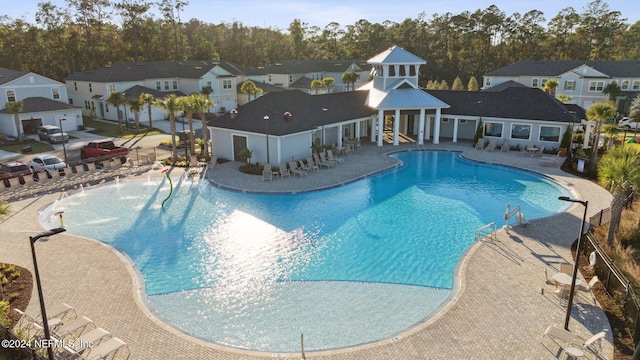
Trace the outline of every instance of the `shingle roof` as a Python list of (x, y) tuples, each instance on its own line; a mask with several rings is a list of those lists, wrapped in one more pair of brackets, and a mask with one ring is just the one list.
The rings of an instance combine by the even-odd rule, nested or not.
[(163, 98), (171, 94), (174, 94), (179, 97), (187, 95), (180, 91), (163, 92), (155, 89), (137, 85), (123, 91), (127, 100), (134, 98), (138, 98), (143, 93), (154, 95), (153, 96), (158, 99)]
[[(279, 136), (317, 129), (319, 126), (349, 120), (367, 117), (375, 113), (375, 110), (364, 105), (365, 99), (367, 95), (367, 91), (358, 91), (335, 93), (319, 95), (309, 95), (298, 90), (286, 90), (288, 91), (268, 93), (238, 108), (234, 120), (229, 113), (209, 122), (209, 126), (265, 134), (268, 129), (269, 134)], [(284, 118), (285, 111), (293, 115), (287, 122)], [(265, 115), (271, 118), (267, 121), (263, 120)]]
[(558, 76), (581, 66), (586, 65), (611, 77), (640, 77), (640, 61), (591, 61), (583, 60), (561, 61), (543, 61), (523, 60), (493, 71), (486, 74), (485, 76)]
[(146, 79), (169, 78), (200, 78), (213, 68), (218, 65), (235, 75), (240, 70), (229, 63), (218, 61), (150, 61), (146, 62), (116, 62), (109, 66), (82, 72), (76, 72), (65, 79), (68, 80), (90, 81), (101, 82), (115, 82), (138, 81)]
[(25, 75), (28, 74), (27, 72), (8, 69), (9, 68), (0, 67), (0, 85), (7, 83)]
[[(252, 80), (256, 86), (257, 87), (263, 90), (263, 93), (275, 92), (282, 91), (286, 91), (286, 89), (282, 87), (262, 82), (254, 81)], [(237, 92), (239, 93), (241, 92), (241, 88), (244, 83), (244, 80), (243, 82), (237, 85)]]
[(366, 61), (371, 64), (425, 64), (426, 61), (415, 55), (407, 51), (402, 48), (397, 46), (393, 46), (370, 59)]
[(566, 122), (570, 122), (574, 119), (566, 105), (539, 89), (524, 87), (510, 87), (497, 92), (477, 91), (425, 90), (430, 94), (445, 102), (452, 107), (442, 110), (442, 114), (504, 118)]
[[(21, 113), (33, 113), (53, 111), (73, 109), (79, 109), (79, 107), (62, 102), (54, 100), (41, 97), (31, 97), (23, 100), (23, 109)], [(0, 109), (0, 113), (11, 114), (6, 108), (1, 110)]]
[(340, 59), (338, 60), (284, 60), (271, 65), (259, 68), (263, 72), (273, 74), (306, 74), (314, 72), (335, 73), (343, 73), (349, 70), (349, 68), (353, 63), (364, 71), (370, 71), (371, 65), (362, 59)]

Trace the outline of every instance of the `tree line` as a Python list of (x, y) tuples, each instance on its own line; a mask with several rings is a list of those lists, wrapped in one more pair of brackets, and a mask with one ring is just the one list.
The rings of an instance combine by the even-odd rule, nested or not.
[[(395, 44), (427, 60), (420, 79), (423, 84), (430, 80), (451, 84), (457, 76), (464, 81), (523, 59), (548, 60), (621, 60), (640, 59), (640, 21), (630, 25), (619, 11), (611, 10), (605, 1), (595, 0), (585, 5), (581, 12), (569, 6), (548, 20), (538, 9), (509, 15), (494, 5), (473, 11), (427, 15), (423, 13), (400, 22), (370, 23), (365, 18), (347, 26), (332, 21), (322, 28), (294, 18), (287, 29), (268, 27), (246, 26), (240, 21), (212, 24), (195, 19), (184, 21), (181, 16), (189, 2), (182, 0), (66, 0), (66, 6), (57, 6), (48, 1), (39, 3), (34, 25), (25, 20), (0, 16), (0, 66), (17, 70), (32, 71), (60, 81), (72, 73), (100, 67), (119, 61), (186, 60), (224, 60), (250, 67), (270, 65), (285, 59), (367, 59)], [(154, 16), (154, 9), (161, 15)]]

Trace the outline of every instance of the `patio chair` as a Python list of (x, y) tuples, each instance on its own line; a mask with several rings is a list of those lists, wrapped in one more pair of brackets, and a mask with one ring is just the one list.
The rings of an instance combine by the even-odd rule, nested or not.
[(540, 156), (542, 156), (544, 154), (545, 146), (540, 146), (542, 147), (539, 147), (537, 151), (536, 150), (535, 155)]
[(298, 168), (307, 172), (311, 172), (311, 170), (308, 165), (305, 164), (303, 160), (298, 160)]
[(312, 156), (306, 158), (307, 164), (307, 166), (311, 172), (312, 171), (317, 172), (319, 168), (319, 167), (314, 161)]
[(475, 148), (478, 149), (483, 149), (484, 147), (484, 139), (482, 138), (478, 138), (477, 143), (476, 141)]
[[(122, 349), (127, 347), (126, 343), (117, 337), (112, 338), (103, 342), (99, 345), (89, 350), (89, 352), (82, 357), (88, 360), (93, 360), (104, 359)], [(130, 352), (126, 358), (127, 360), (130, 356)]]
[(593, 271), (595, 268), (597, 259), (597, 255), (595, 251), (592, 251), (589, 255), (589, 261), (588, 259), (589, 265), (582, 268), (583, 271)]
[(298, 168), (296, 163), (295, 161), (291, 161), (287, 164), (289, 164), (290, 171), (297, 175), (301, 177), (303, 176), (307, 176), (308, 174), (308, 172), (302, 169)]
[(339, 163), (337, 161), (333, 160), (328, 160), (325, 156), (325, 154), (321, 152), (319, 155), (321, 162), (331, 164), (331, 166), (335, 166)]
[[(601, 340), (606, 336), (607, 332), (606, 331), (602, 331), (596, 334), (595, 334), (584, 342), (583, 349), (591, 352), (595, 354), (599, 353), (602, 347)], [(595, 349), (593, 349), (593, 346), (596, 342), (598, 345), (598, 351), (595, 351)]]
[(65, 323), (59, 326), (54, 330), (52, 329), (55, 336), (61, 339), (74, 334), (82, 334), (88, 326), (93, 325), (93, 321), (85, 316), (81, 316), (67, 323)]
[(328, 161), (334, 161), (340, 164), (344, 163), (345, 160), (336, 156), (334, 156), (332, 151), (331, 149), (327, 149), (327, 157)]
[(335, 166), (335, 164), (324, 161), (321, 160), (318, 154), (313, 154), (314, 163), (318, 165), (323, 167), (328, 168)]
[(290, 177), (290, 172), (288, 168), (287, 170), (286, 163), (280, 163), (279, 166), (279, 174), (281, 178), (285, 177)]
[(72, 319), (76, 319), (77, 315), (74, 309), (69, 305), (63, 302), (56, 305), (48, 309), (47, 310), (48, 319), (59, 318), (57, 319), (63, 320), (68, 314), (73, 314)]
[[(565, 352), (565, 347), (573, 347), (582, 348), (584, 345), (584, 340), (580, 337), (568, 331), (558, 327), (554, 325), (551, 325), (544, 331), (542, 339), (546, 337), (552, 340)], [(559, 341), (563, 342), (564, 344), (557, 343)]]
[(599, 276), (595, 276), (585, 285), (579, 286), (578, 289), (585, 292), (591, 294), (592, 300), (594, 304), (596, 300), (594, 295), (593, 294), (592, 290), (595, 284), (600, 281), (598, 277)]
[(508, 152), (510, 151), (510, 147), (509, 140), (507, 139), (505, 139), (502, 144), (500, 150), (503, 152)]
[(491, 151), (495, 151), (497, 145), (496, 144), (496, 139), (491, 139), (489, 143), (484, 149), (484, 150)]
[(272, 181), (273, 179), (273, 173), (271, 169), (271, 165), (269, 163), (265, 163), (263, 167), (262, 180), (263, 181), (267, 180)]

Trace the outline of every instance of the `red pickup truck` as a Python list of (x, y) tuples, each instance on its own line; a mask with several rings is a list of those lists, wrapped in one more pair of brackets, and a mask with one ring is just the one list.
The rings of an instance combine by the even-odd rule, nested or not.
[(124, 163), (126, 162), (126, 158), (128, 154), (128, 148), (124, 147), (116, 146), (113, 141), (94, 141), (90, 142), (81, 148), (81, 159), (90, 159), (95, 161), (99, 161), (106, 160), (113, 158), (120, 158), (121, 162)]

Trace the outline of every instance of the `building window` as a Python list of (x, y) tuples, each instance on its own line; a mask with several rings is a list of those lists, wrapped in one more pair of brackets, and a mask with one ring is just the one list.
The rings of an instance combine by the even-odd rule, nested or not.
[(92, 84), (91, 83), (87, 84), (89, 85), (89, 92), (92, 92)]
[(16, 101), (16, 97), (15, 92), (14, 90), (6, 90), (7, 102), (14, 102)]
[(208, 87), (212, 87), (212, 82), (211, 81), (207, 81), (207, 85)]
[(84, 102), (85, 107), (84, 105), (85, 109), (89, 110), (91, 109), (90, 104), (90, 102), (86, 100)]
[(74, 82), (74, 87), (75, 91), (78, 91), (77, 82)]
[(162, 86), (160, 81), (157, 81), (155, 82), (156, 86), (156, 90), (160, 91), (162, 90)]
[(502, 137), (503, 123), (491, 122), (485, 122), (484, 129), (484, 136), (497, 137)]
[(52, 98), (55, 100), (59, 100), (60, 98), (60, 89), (56, 87), (57, 88), (52, 88)]
[(169, 81), (167, 80), (165, 80), (164, 83), (164, 89), (165, 91), (169, 91), (170, 89)]
[(485, 85), (487, 86), (491, 86), (491, 79), (492, 78), (488, 77), (486, 78), (485, 79)]
[(564, 85), (564, 90), (569, 91), (574, 91), (575, 89), (576, 81), (574, 80), (569, 80), (571, 81), (566, 81)]
[(223, 89), (230, 89), (232, 88), (232, 84), (231, 80), (223, 80)]
[(289, 83), (293, 83), (293, 76), (291, 75), (289, 75)]
[(271, 75), (268, 75), (268, 82), (271, 83), (272, 82), (272, 78)]
[(590, 81), (589, 84), (589, 91), (592, 92), (602, 92), (604, 88), (604, 81)]
[(73, 105), (73, 99), (71, 98), (69, 98), (69, 104), (72, 105)]
[(541, 126), (539, 139), (540, 141), (559, 142), (560, 138), (560, 132), (561, 128), (560, 127), (552, 126)]
[(629, 88), (630, 81), (628, 80), (622, 80), (620, 86), (621, 90), (628, 90)]
[(538, 88), (539, 86), (539, 79), (537, 78), (533, 78), (532, 81), (532, 87), (534, 88)]
[(632, 89), (633, 90), (640, 90), (640, 80), (633, 80)]
[(467, 124), (467, 120), (465, 119), (459, 119), (459, 124)]
[(511, 138), (514, 139), (520, 139), (529, 140), (530, 138), (531, 129), (531, 125), (519, 124), (512, 124), (511, 129)]
[(178, 88), (178, 82), (177, 80), (173, 80), (172, 83), (172, 88), (173, 90), (177, 90)]
[(543, 78), (541, 80), (541, 87), (544, 87), (545, 84), (548, 80), (549, 79)]

